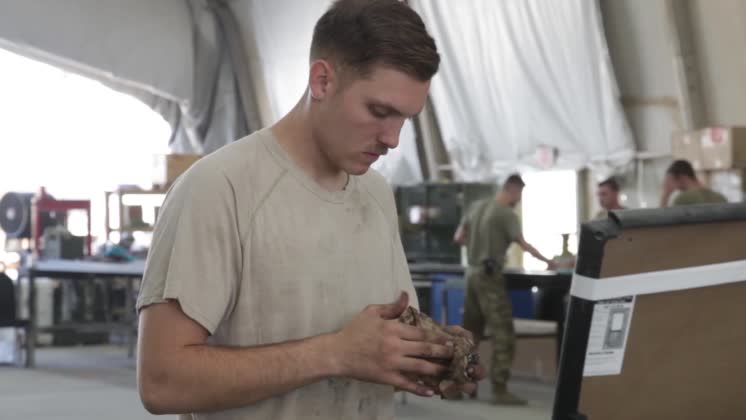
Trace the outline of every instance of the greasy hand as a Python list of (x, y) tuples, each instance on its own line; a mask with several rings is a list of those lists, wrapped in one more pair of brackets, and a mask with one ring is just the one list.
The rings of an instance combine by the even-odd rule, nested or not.
[(408, 378), (403, 373), (437, 376), (441, 374), (448, 368), (422, 358), (447, 359), (453, 357), (453, 349), (445, 344), (442, 338), (437, 338), (415, 327), (399, 323), (398, 318), (408, 306), (408, 295), (403, 291), (399, 298), (391, 304), (379, 305), (369, 305), (344, 328), (335, 335), (335, 349), (339, 361), (340, 375), (360, 380), (390, 385), (423, 396), (433, 396), (435, 391)]
[[(440, 389), (439, 392), (445, 399), (460, 397), (464, 393), (468, 395), (472, 394), (476, 391), (478, 382), (486, 377), (486, 369), (480, 364), (469, 367), (467, 371), (474, 382), (468, 382), (461, 384), (451, 381)], [(459, 326), (446, 326), (445, 328), (448, 332), (465, 337), (473, 341), (473, 334), (469, 331)]]

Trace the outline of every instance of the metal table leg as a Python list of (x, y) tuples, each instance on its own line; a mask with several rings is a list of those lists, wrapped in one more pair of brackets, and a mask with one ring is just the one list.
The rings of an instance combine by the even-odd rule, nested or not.
[(35, 277), (33, 273), (29, 271), (28, 281), (29, 281), (28, 305), (29, 315), (29, 324), (28, 333), (26, 339), (26, 367), (34, 367), (35, 363), (35, 351), (37, 335), (37, 321), (36, 300)]
[(127, 335), (127, 354), (129, 358), (134, 357), (134, 351), (136, 338), (135, 335), (135, 306), (133, 296), (134, 289), (133, 284), (136, 279), (133, 277), (128, 277), (126, 283), (125, 312), (125, 318)]

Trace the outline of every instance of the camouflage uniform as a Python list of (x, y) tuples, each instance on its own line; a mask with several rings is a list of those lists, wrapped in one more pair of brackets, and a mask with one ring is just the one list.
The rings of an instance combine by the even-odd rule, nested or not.
[[(511, 243), (520, 237), (521, 230), (518, 218), (512, 208), (499, 204), (494, 198), (477, 201), (470, 208), (462, 222), (465, 231), (469, 265), (466, 272), (467, 287), (464, 307), (463, 326), (474, 334), (475, 338), (482, 339), (485, 334), (485, 325), (492, 343), (492, 351), (490, 377), (496, 392), (504, 392), (509, 377), (515, 350), (515, 335), (512, 317), (512, 308), (502, 271), (506, 252)], [(490, 261), (494, 268), (491, 274), (485, 268), (485, 260)]]
[(463, 319), (464, 328), (470, 331), (480, 340), (484, 338), (485, 326), (489, 327), (487, 331), (492, 345), (492, 353), (490, 363), (490, 376), (493, 386), (497, 389), (504, 388), (509, 378), (515, 350), (515, 337), (512, 319), (512, 306), (507, 293), (503, 275), (498, 272), (490, 276), (485, 275), (481, 268), (467, 268), (467, 288)]

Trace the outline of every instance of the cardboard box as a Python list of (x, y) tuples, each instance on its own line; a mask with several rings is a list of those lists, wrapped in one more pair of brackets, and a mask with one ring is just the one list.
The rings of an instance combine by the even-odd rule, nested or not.
[(714, 170), (738, 168), (746, 168), (746, 127), (711, 127), (699, 131), (699, 135), (703, 169)]
[(170, 186), (176, 179), (176, 178), (186, 171), (191, 165), (202, 157), (201, 155), (185, 154), (171, 154), (167, 155), (159, 155), (155, 156), (154, 163), (153, 184), (163, 186)]
[(672, 135), (672, 155), (674, 159), (683, 159), (689, 161), (697, 172), (703, 168), (703, 159), (698, 132), (677, 132)]

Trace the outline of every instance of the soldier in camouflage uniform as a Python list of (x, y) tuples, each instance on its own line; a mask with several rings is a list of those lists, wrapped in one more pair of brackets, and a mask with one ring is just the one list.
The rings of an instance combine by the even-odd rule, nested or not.
[(515, 242), (532, 255), (537, 258), (552, 265), (550, 261), (541, 254), (523, 238), (520, 223), (514, 209), (521, 199), (524, 182), (518, 175), (511, 175), (506, 181), (497, 196), (477, 201), (469, 207), (453, 239), (458, 243), (466, 245), (469, 265), (466, 271), (467, 287), (464, 309), (463, 326), (474, 334), (475, 339), (485, 338), (485, 325), (492, 341), (493, 350), (490, 367), (490, 375), (496, 404), (525, 405), (526, 401), (508, 392), (507, 385), (515, 349), (515, 337), (513, 325), (511, 304), (502, 272), (506, 253), (511, 243)]

